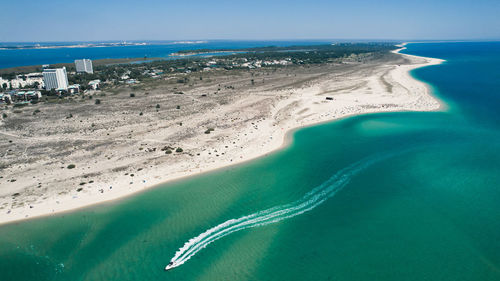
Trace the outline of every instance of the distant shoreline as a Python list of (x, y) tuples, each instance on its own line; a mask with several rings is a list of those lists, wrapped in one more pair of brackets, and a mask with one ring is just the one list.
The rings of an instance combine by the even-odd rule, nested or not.
[(194, 51), (184, 52), (177, 52), (169, 54), (169, 57), (186, 57), (200, 55), (219, 54), (230, 54), (245, 53), (245, 51), (231, 50), (225, 50), (227, 51), (222, 50), (218, 50), (210, 51), (211, 50), (204, 51), (206, 50), (201, 51), (193, 50)]
[(0, 48), (0, 50), (16, 50), (39, 49), (48, 49), (71, 48), (87, 48), (110, 47), (133, 46), (160, 45), (166, 45), (189, 44), (204, 44), (209, 42), (202, 40), (198, 40), (196, 41), (184, 41), (162, 42), (161, 43), (155, 42), (114, 42), (82, 43), (71, 44), (63, 45), (65, 44), (57, 45), (42, 45), (38, 43), (31, 44), (17, 44), (7, 45)]
[(90, 43), (86, 44), (66, 45), (47, 45), (45, 46), (37, 44), (33, 45), (13, 46), (0, 47), (0, 50), (15, 50), (38, 49), (48, 49), (71, 48), (82, 48), (103, 47), (107, 47), (130, 46), (141, 46), (148, 45), (148, 43), (130, 43), (122, 42), (120, 43), (100, 43), (94, 44)]

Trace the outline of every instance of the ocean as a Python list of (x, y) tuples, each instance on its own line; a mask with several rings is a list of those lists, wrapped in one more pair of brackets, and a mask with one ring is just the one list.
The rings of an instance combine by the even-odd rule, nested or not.
[[(0, 226), (0, 280), (386, 280), (500, 280), (500, 111), (500, 42), (408, 44), (404, 53), (446, 59), (444, 64), (413, 70), (412, 76), (429, 84), (434, 94), (448, 106), (438, 112), (410, 112), (365, 114), (293, 131), (293, 140), (288, 147), (253, 161), (163, 185), (124, 199), (67, 213)], [(171, 261), (176, 266), (167, 272), (162, 269)]]
[[(89, 44), (88, 42), (64, 42), (46, 43), (38, 44), (42, 47), (53, 46), (60, 46), (57, 48), (1, 49), (10, 46), (34, 46), (34, 43), (0, 43), (0, 69), (23, 66), (63, 63), (71, 63), (75, 61), (73, 60), (86, 58), (91, 60), (102, 59), (135, 58), (159, 58), (168, 59), (170, 54), (183, 50), (204, 49), (232, 49), (271, 46), (281, 46), (327, 44), (332, 42), (321, 40), (312, 41), (308, 40), (292, 41), (239, 41), (217, 40), (212, 40), (208, 41), (177, 42), (169, 41), (156, 41), (134, 42), (137, 43), (145, 43), (148, 45), (110, 46), (104, 47), (100, 46), (88, 47), (62, 47), (69, 46)], [(91, 44), (100, 44), (95, 42)]]

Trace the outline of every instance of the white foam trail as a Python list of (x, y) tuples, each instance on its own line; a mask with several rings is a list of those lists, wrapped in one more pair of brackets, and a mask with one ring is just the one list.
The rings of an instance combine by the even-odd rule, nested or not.
[(350, 182), (350, 178), (369, 166), (393, 155), (390, 155), (371, 157), (355, 163), (341, 170), (329, 179), (306, 194), (300, 199), (288, 204), (277, 206), (245, 216), (235, 219), (231, 219), (209, 229), (195, 237), (187, 241), (174, 255), (166, 269), (177, 267), (183, 264), (197, 253), (208, 245), (217, 240), (234, 232), (249, 228), (267, 225), (273, 223), (302, 214), (313, 209), (334, 195)]

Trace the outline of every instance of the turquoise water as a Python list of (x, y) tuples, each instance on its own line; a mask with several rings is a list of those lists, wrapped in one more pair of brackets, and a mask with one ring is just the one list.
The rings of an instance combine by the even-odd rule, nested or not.
[[(421, 113), (387, 113), (363, 115), (297, 131), (290, 146), (269, 156), (241, 165), (162, 186), (123, 200), (67, 214), (0, 226), (0, 280), (500, 280), (500, 112), (500, 43), (439, 43), (433, 44), (409, 44), (407, 53), (447, 59), (445, 64), (414, 70), (414, 76), (431, 84), (436, 95), (450, 106), (446, 111)], [(162, 269), (173, 259), (180, 265), (167, 272)], [(177, 256), (176, 252), (193, 238)]]

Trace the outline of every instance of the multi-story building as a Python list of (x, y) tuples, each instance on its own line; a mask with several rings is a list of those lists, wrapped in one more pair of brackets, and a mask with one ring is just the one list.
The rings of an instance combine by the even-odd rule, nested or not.
[(81, 60), (75, 60), (75, 62), (76, 72), (79, 73), (85, 72), (86, 73), (93, 73), (93, 69), (92, 62), (90, 59), (83, 59)]
[[(44, 86), (43, 77), (42, 73), (28, 73), (30, 74), (25, 74), (15, 75), (17, 76), (9, 81), (8, 80), (7, 86), (12, 88), (14, 89), (30, 87), (41, 89)], [(4, 85), (3, 84), (5, 80), (0, 79), (0, 85)]]
[(56, 89), (60, 89), (67, 90), (68, 86), (68, 82), (66, 69), (64, 66), (63, 68), (51, 69), (44, 69), (43, 74), (43, 78), (46, 90)]

